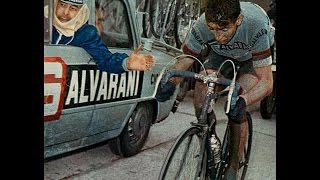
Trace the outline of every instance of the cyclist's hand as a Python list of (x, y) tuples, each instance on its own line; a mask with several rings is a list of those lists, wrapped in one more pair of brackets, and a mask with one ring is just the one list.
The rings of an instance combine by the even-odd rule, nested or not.
[(176, 87), (177, 86), (173, 83), (169, 81), (167, 83), (163, 85), (160, 83), (158, 88), (157, 91), (156, 96), (155, 96), (158, 101), (160, 102), (164, 102), (170, 99), (170, 97), (174, 94)]
[(228, 114), (229, 119), (233, 121), (233, 122), (240, 123), (241, 119), (243, 118), (246, 113), (246, 103), (244, 99), (240, 96), (239, 97), (234, 108), (229, 110), (231, 111)]

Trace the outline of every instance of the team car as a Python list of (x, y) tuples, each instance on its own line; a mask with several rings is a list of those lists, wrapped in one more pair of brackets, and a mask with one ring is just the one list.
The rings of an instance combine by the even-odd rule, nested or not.
[[(130, 71), (120, 74), (109, 73), (100, 71), (91, 56), (82, 48), (69, 45), (60, 45), (52, 44), (51, 38), (53, 15), (53, 0), (44, 0), (44, 126), (44, 158), (53, 157), (101, 142), (108, 141), (111, 151), (117, 155), (130, 156), (137, 154), (141, 150), (147, 139), (150, 128), (153, 124), (161, 121), (168, 117), (175, 107), (175, 101), (179, 88), (177, 88), (172, 98), (165, 102), (158, 102), (155, 98), (157, 83), (164, 68), (174, 63), (173, 58), (182, 53), (176, 50), (154, 44), (150, 40), (141, 37), (141, 17), (143, 13), (137, 11), (135, 1), (127, 0), (102, 0), (98, 1), (105, 11), (103, 26), (105, 34), (114, 40), (106, 43), (111, 52), (117, 52), (129, 54), (141, 44), (147, 44), (150, 49), (144, 49), (139, 53), (151, 53), (156, 61), (154, 67), (149, 71)], [(95, 25), (95, 0), (87, 0), (86, 2), (90, 10), (89, 24)]]

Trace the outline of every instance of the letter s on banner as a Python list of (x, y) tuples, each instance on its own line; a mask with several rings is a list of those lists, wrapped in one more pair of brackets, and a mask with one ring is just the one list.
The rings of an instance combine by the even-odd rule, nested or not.
[(44, 122), (48, 121), (57, 120), (59, 119), (63, 108), (65, 91), (66, 81), (67, 66), (64, 62), (60, 57), (44, 57)]

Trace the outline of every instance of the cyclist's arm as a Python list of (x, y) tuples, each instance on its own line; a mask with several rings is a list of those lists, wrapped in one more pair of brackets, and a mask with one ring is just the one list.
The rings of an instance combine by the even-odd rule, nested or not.
[[(262, 23), (262, 21), (257, 21), (257, 28), (254, 29), (254, 33), (252, 33), (251, 42), (251, 47), (253, 66), (256, 73), (256, 77), (248, 75), (244, 75), (243, 79), (241, 78), (238, 80), (242, 81), (243, 87), (244, 92), (239, 96), (242, 96), (246, 102), (247, 105), (250, 105), (259, 101), (272, 92), (273, 80), (272, 72), (271, 67), (272, 62), (271, 51), (270, 47), (274, 42), (274, 29), (270, 26), (265, 23)], [(245, 92), (247, 88), (248, 92)]]
[[(188, 57), (187, 57), (181, 56), (183, 57), (179, 57), (175, 64), (174, 64), (169, 68), (170, 70), (174, 69), (181, 70), (186, 70), (190, 68), (188, 67), (191, 67), (194, 61), (194, 60)], [(175, 84), (181, 83), (180, 82), (184, 79), (181, 77), (173, 77), (169, 79), (171, 80), (170, 81), (174, 83)]]
[[(258, 81), (254, 78), (252, 76), (244, 75), (246, 79), (242, 83), (255, 84), (250, 90), (246, 92), (244, 88), (244, 92), (239, 96), (243, 97), (246, 102), (247, 105), (250, 105), (261, 100), (266, 96), (272, 92), (273, 84), (273, 79), (271, 67), (272, 60), (270, 50), (270, 48), (266, 50), (259, 53), (253, 54), (254, 67), (257, 77)], [(257, 58), (261, 58), (258, 61)]]

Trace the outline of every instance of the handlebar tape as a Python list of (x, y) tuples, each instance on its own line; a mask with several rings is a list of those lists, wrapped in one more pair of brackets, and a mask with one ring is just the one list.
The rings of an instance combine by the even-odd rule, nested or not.
[(195, 73), (190, 71), (184, 70), (169, 70), (169, 72), (168, 70), (164, 76), (161, 81), (161, 85), (165, 85), (170, 78), (174, 76), (187, 77), (194, 77)]

